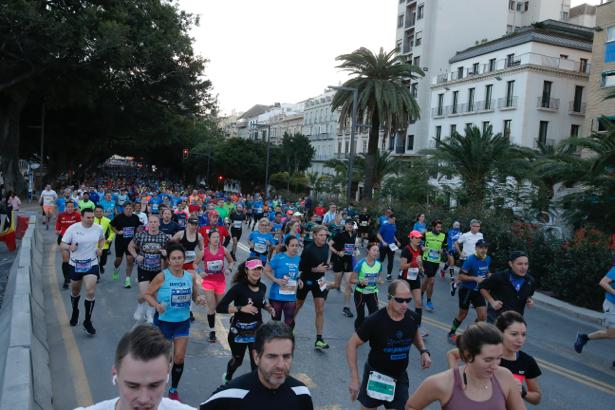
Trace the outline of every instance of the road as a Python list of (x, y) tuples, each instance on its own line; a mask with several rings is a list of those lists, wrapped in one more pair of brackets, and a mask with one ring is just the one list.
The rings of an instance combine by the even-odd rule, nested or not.
[[(121, 336), (135, 324), (132, 316), (136, 302), (137, 288), (124, 289), (119, 281), (112, 281), (110, 275), (113, 257), (109, 258), (106, 272), (98, 286), (93, 320), (98, 332), (94, 338), (86, 335), (80, 326), (73, 328), (69, 326), (70, 304), (68, 291), (62, 289), (61, 260), (52, 231), (45, 231), (44, 264), (47, 274), (46, 298), (47, 320), (55, 410), (64, 410), (114, 397), (118, 392), (111, 383), (111, 368), (115, 347)], [(528, 323), (528, 340), (524, 350), (536, 357), (543, 373), (539, 380), (543, 391), (542, 409), (564, 410), (613, 408), (615, 403), (615, 371), (610, 366), (615, 357), (615, 343), (611, 341), (590, 342), (581, 356), (571, 348), (577, 331), (591, 332), (597, 327), (571, 319), (560, 313), (537, 307), (526, 312)], [(315, 406), (319, 409), (359, 409), (358, 403), (351, 403), (347, 392), (348, 372), (345, 357), (345, 344), (353, 331), (353, 320), (342, 316), (342, 295), (334, 290), (327, 299), (324, 337), (332, 347), (325, 352), (314, 351), (314, 315), (310, 296), (298, 318), (296, 330), (297, 345), (291, 374), (305, 382), (311, 390)], [(183, 402), (196, 406), (210, 395), (221, 383), (221, 378), (230, 355), (225, 336), (228, 328), (228, 315), (217, 315), (217, 334), (221, 343), (211, 344), (207, 341), (208, 331), (205, 308), (198, 306), (195, 310), (196, 320), (192, 326), (185, 368), (179, 390)], [(445, 337), (457, 308), (457, 298), (449, 296), (447, 283), (437, 279), (434, 298), (435, 312), (423, 314), (424, 326), (431, 334), (425, 339), (433, 360), (432, 369), (420, 370), (418, 353), (413, 349), (409, 369), (411, 394), (425, 377), (446, 369), (445, 353), (450, 347), (446, 342)], [(365, 362), (368, 346), (362, 346), (359, 357), (360, 367)], [(243, 244), (238, 251), (238, 260), (245, 260), (247, 248)], [(249, 371), (249, 363), (247, 357), (236, 375)], [(383, 285), (380, 291), (381, 302), (385, 294)], [(471, 312), (466, 324), (475, 318)], [(244, 242), (248, 230), (244, 228)]]

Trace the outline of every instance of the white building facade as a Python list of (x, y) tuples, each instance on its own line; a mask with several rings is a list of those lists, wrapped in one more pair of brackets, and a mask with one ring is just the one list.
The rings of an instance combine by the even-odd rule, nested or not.
[(451, 58), (447, 73), (432, 76), (431, 97), (432, 104), (430, 112), (424, 112), (429, 118), (429, 147), (434, 147), (436, 139), (444, 139), (456, 131), (462, 133), (467, 124), (471, 124), (484, 130), (491, 125), (494, 134), (500, 132), (509, 136), (511, 142), (518, 145), (533, 148), (540, 142), (544, 144), (554, 144), (572, 135), (585, 135), (583, 127), (590, 67), (593, 30), (587, 28), (551, 20), (541, 23), (541, 28), (527, 27), (500, 39), (461, 51)]
[(406, 135), (392, 136), (393, 141), (387, 141), (386, 145), (397, 155), (417, 155), (422, 149), (427, 148), (430, 135), (430, 115), (429, 108), (433, 106), (431, 86), (431, 77), (448, 73), (450, 68), (448, 59), (457, 51), (482, 42), (496, 39), (521, 27), (537, 21), (549, 19), (567, 19), (570, 7), (570, 0), (471, 0), (467, 1), (451, 0), (400, 0), (398, 7), (396, 45), (405, 60), (422, 68), (425, 72), (425, 77), (410, 85), (411, 92), (414, 94), (421, 109), (421, 118), (408, 126)]

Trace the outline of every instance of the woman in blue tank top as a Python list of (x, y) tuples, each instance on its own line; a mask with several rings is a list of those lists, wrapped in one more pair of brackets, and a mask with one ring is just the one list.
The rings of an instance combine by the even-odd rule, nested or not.
[(154, 319), (154, 324), (159, 328), (166, 338), (173, 342), (173, 365), (171, 373), (172, 381), (169, 391), (169, 398), (179, 400), (177, 389), (183, 371), (185, 355), (187, 347), (190, 325), (190, 306), (191, 300), (202, 305), (206, 303), (205, 297), (198, 294), (199, 287), (195, 275), (183, 269), (185, 258), (185, 250), (183, 246), (175, 242), (169, 242), (166, 248), (169, 264), (169, 268), (165, 269), (156, 276), (150, 284), (145, 294), (145, 300), (157, 310)]

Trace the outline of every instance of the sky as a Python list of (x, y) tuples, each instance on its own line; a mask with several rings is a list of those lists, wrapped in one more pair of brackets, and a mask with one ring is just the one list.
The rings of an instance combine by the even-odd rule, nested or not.
[[(336, 68), (335, 56), (348, 53), (365, 46), (376, 53), (382, 46), (387, 51), (395, 47), (396, 23), (399, 0), (179, 0), (180, 8), (200, 17), (200, 25), (192, 30), (195, 52), (209, 60), (205, 72), (206, 77), (212, 81), (221, 112), (227, 114), (246, 111), (255, 104), (294, 103), (319, 95), (330, 85), (338, 85), (347, 79), (347, 75)], [(571, 0), (572, 7), (584, 3), (599, 4), (600, 0)]]

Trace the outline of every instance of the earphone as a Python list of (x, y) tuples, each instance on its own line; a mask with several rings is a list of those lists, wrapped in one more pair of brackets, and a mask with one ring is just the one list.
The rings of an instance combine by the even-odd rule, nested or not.
[(112, 384), (115, 386), (117, 383), (117, 375), (113, 375), (112, 380)]

